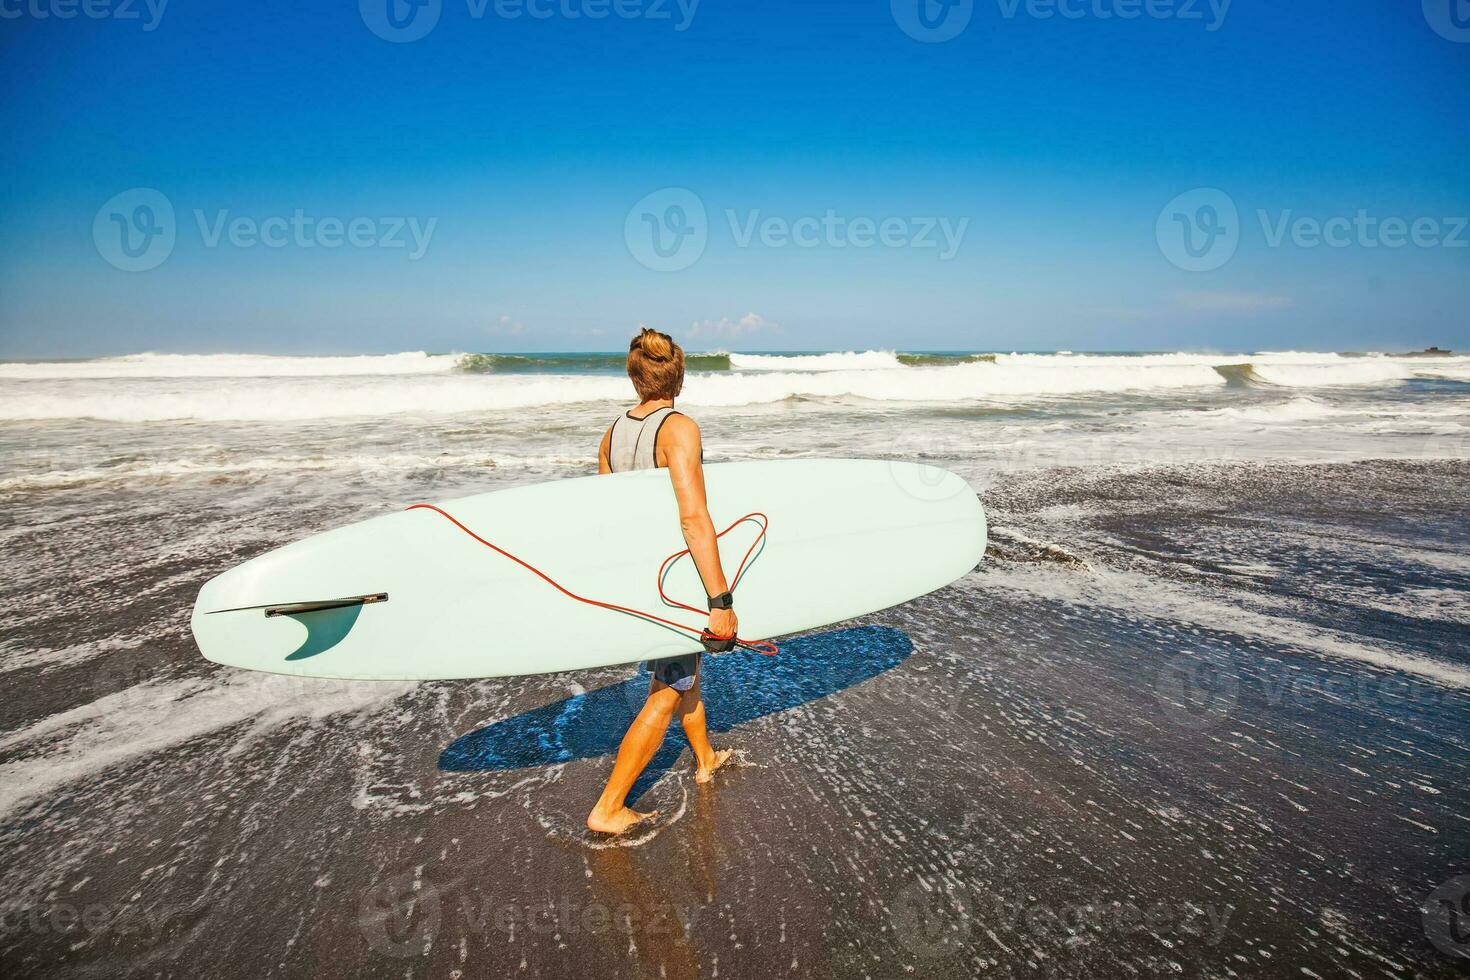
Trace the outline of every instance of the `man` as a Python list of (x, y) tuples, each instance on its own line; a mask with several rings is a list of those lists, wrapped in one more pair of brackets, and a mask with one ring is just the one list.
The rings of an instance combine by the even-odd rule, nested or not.
[[(646, 328), (631, 340), (626, 367), (641, 403), (618, 417), (604, 435), (599, 450), (599, 474), (638, 469), (667, 468), (676, 497), (682, 533), (710, 599), (709, 632), (718, 637), (735, 637), (739, 625), (720, 560), (715, 529), (707, 508), (699, 427), (690, 418), (674, 410), (674, 399), (682, 389), (685, 353), (668, 335)], [(696, 759), (696, 782), (707, 783), (731, 755), (731, 749), (714, 750), (709, 742), (699, 682), (700, 653), (649, 661), (653, 675), (647, 700), (621, 742), (610, 780), (586, 821), (590, 830), (618, 835), (657, 812), (637, 813), (625, 805), (627, 794), (660, 745), (676, 711)]]

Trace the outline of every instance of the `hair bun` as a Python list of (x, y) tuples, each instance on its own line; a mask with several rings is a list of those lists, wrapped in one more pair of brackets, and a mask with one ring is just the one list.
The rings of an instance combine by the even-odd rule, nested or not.
[(645, 356), (656, 361), (670, 361), (674, 355), (674, 345), (672, 339), (667, 335), (646, 327), (633, 339), (630, 350), (638, 350)]
[(672, 399), (681, 392), (684, 375), (684, 353), (669, 335), (643, 326), (630, 342), (626, 369), (641, 399), (647, 401), (663, 398)]

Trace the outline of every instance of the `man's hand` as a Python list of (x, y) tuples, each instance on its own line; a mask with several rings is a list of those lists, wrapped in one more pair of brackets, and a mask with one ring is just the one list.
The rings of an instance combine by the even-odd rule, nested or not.
[(725, 638), (736, 636), (738, 632), (738, 618), (733, 610), (718, 609), (710, 611), (708, 626), (709, 632), (716, 637)]

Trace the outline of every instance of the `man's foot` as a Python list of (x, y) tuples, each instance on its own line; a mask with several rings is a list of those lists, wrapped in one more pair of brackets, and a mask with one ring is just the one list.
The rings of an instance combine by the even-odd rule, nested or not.
[(621, 834), (637, 824), (657, 816), (658, 810), (643, 813), (637, 812), (625, 806), (619, 810), (609, 815), (594, 810), (587, 819), (587, 825), (590, 830), (611, 835)]
[(708, 768), (701, 766), (696, 769), (695, 782), (702, 784), (710, 782), (713, 778), (715, 770), (719, 769), (732, 755), (733, 749), (723, 749), (715, 752), (713, 762)]

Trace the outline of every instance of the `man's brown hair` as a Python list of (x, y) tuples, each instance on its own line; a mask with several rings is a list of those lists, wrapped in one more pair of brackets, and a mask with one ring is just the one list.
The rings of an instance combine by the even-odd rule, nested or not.
[(628, 374), (642, 401), (672, 399), (680, 393), (684, 378), (684, 352), (668, 335), (645, 327), (630, 341), (627, 368)]

